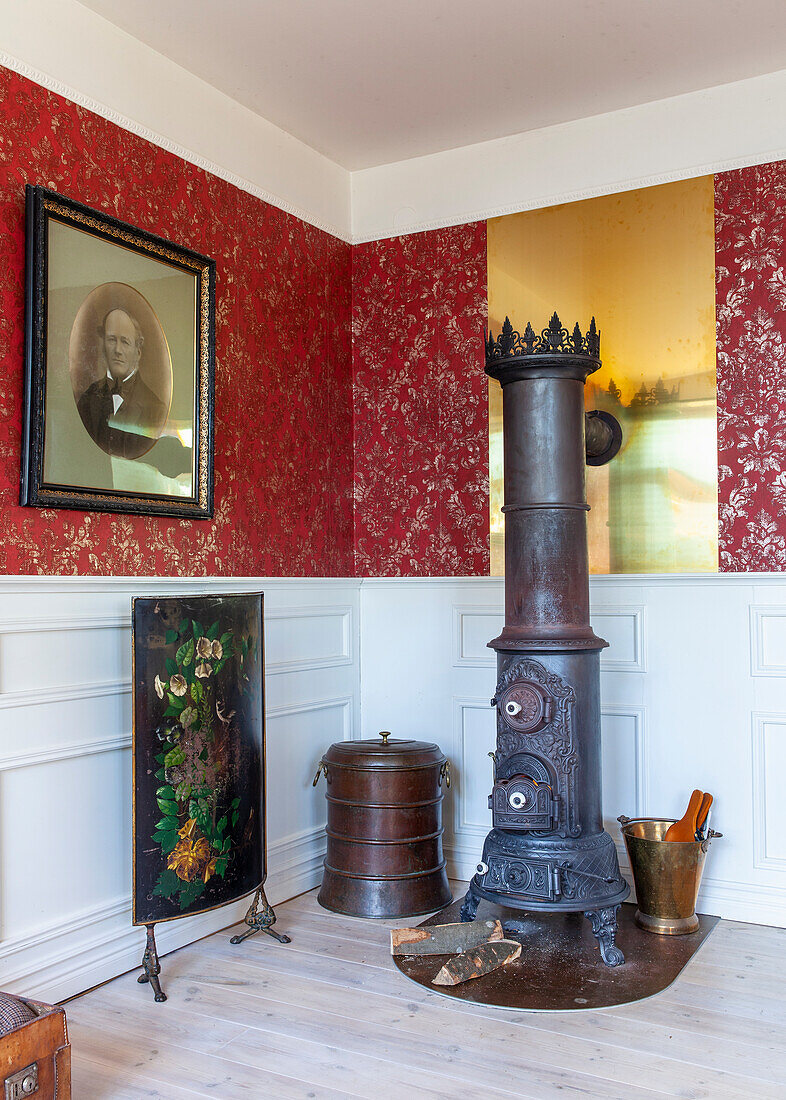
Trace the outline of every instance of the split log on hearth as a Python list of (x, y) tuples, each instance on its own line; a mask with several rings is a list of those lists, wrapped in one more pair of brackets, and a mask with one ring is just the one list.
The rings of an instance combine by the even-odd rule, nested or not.
[(431, 984), (453, 986), (480, 977), (516, 960), (521, 954), (521, 944), (514, 941), (502, 939), (498, 941), (486, 943), (474, 950), (454, 956), (441, 968)]
[(504, 936), (500, 920), (476, 920), (468, 923), (455, 923), (425, 927), (392, 929), (391, 934), (391, 955), (420, 955), (453, 954), (468, 951), (490, 941), (502, 940)]

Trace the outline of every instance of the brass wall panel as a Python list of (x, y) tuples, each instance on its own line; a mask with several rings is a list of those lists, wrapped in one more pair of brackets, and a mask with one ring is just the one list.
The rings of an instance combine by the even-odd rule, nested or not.
[[(590, 571), (594, 573), (700, 572), (717, 570), (717, 411), (715, 351), (715, 276), (713, 178), (709, 176), (493, 219), (488, 222), (489, 325), (496, 336), (507, 314), (520, 330), (528, 322), (544, 327), (555, 308), (569, 329), (577, 319), (584, 330), (594, 314), (601, 332), (602, 369), (586, 385), (586, 408), (608, 408), (623, 424), (624, 440), (619, 456), (608, 466), (588, 469)], [(502, 505), (502, 415), (500, 386), (489, 386), (492, 575), (504, 572)]]

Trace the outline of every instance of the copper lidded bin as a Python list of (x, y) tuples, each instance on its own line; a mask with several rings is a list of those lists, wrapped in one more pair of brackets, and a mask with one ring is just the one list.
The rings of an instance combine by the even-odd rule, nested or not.
[(363, 917), (395, 917), (417, 915), (441, 909), (452, 901), (442, 847), (442, 798), (450, 782), (449, 763), (437, 744), (408, 740), (392, 740), (387, 732), (380, 734), (382, 740), (359, 740), (334, 743), (322, 756), (313, 785), (324, 773), (327, 785), (327, 847), (322, 885), (317, 899), (324, 908), (344, 914)]

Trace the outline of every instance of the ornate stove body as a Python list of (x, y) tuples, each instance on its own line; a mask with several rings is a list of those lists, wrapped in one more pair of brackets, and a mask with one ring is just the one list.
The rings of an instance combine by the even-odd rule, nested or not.
[(486, 347), (486, 372), (502, 384), (505, 479), (505, 625), (501, 635), (487, 644), (497, 651), (498, 681), (492, 704), (497, 710), (497, 734), (493, 788), (489, 799), (493, 827), (486, 839), (481, 860), (462, 907), (462, 921), (474, 918), (481, 897), (503, 906), (532, 912), (581, 911), (589, 918), (605, 962), (612, 967), (625, 961), (615, 942), (617, 909), (630, 891), (620, 873), (614, 842), (602, 827), (599, 680), (600, 650), (608, 645), (590, 629), (584, 463), (603, 464), (617, 453), (622, 438), (618, 423), (606, 413), (584, 413), (584, 385), (589, 374), (600, 368), (599, 337), (593, 320), (586, 337), (576, 326), (570, 335), (555, 315), (540, 337), (528, 325), (523, 337), (506, 321), (498, 341), (489, 336)]

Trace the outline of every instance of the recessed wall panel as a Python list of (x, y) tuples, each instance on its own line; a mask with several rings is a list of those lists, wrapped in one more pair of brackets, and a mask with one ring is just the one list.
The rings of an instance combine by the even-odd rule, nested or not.
[(459, 817), (457, 822), (458, 830), (467, 829), (475, 833), (484, 835), (491, 826), (491, 812), (488, 808), (488, 799), (493, 783), (492, 763), (487, 754), (495, 749), (496, 737), (496, 711), (483, 700), (454, 700), (460, 736), (461, 758), (459, 764), (460, 772), (458, 779)]
[(0, 850), (4, 888), (2, 892), (0, 941), (33, 935), (37, 929), (57, 924), (58, 919), (130, 896), (131, 882), (131, 750), (123, 748), (7, 770), (0, 774)]
[(131, 673), (129, 629), (122, 627), (103, 627), (95, 629), (71, 629), (65, 618), (50, 630), (3, 630), (0, 623), (0, 693), (34, 691), (44, 688), (110, 681), (118, 679), (129, 680)]
[(642, 815), (643, 811), (639, 772), (641, 719), (639, 715), (604, 707), (602, 711), (602, 798), (604, 826), (616, 841), (620, 842), (619, 824), (616, 819), (621, 813), (631, 818)]
[(266, 742), (268, 783), (267, 792), (267, 818), (276, 822), (276, 839), (287, 838), (300, 833), (322, 828), (326, 821), (325, 782), (323, 777), (315, 790), (312, 783), (317, 766), (323, 754), (332, 743), (344, 740), (350, 733), (351, 703), (347, 700), (336, 700), (269, 710), (267, 717)]
[(293, 671), (333, 664), (351, 662), (350, 608), (316, 608), (311, 611), (299, 610), (292, 613), (278, 611), (268, 614), (265, 627), (266, 643), (266, 670), (270, 673), (281, 671)]

